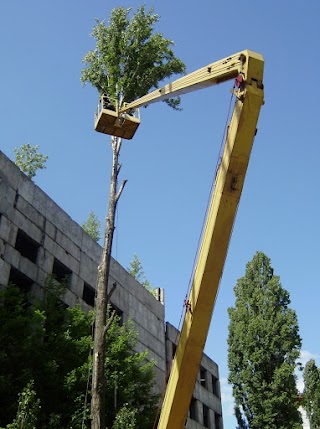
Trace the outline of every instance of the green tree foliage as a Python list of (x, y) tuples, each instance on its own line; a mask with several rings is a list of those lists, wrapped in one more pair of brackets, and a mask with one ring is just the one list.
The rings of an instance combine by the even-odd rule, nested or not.
[(138, 428), (137, 423), (137, 412), (138, 410), (128, 407), (128, 404), (125, 404), (118, 412), (113, 425), (113, 429), (134, 429)]
[(38, 414), (41, 407), (40, 404), (40, 400), (36, 398), (36, 393), (33, 388), (34, 386), (33, 379), (23, 390), (19, 395), (18, 400), (18, 408), (17, 415), (12, 424), (7, 424), (6, 429), (35, 429), (36, 427)]
[(137, 255), (135, 253), (133, 259), (130, 263), (130, 265), (127, 270), (128, 270), (129, 274), (132, 276), (140, 283), (150, 292), (153, 293), (154, 289), (146, 278), (143, 268), (142, 264)]
[[(106, 407), (106, 420), (110, 426), (115, 420), (118, 411), (120, 411), (120, 417), (124, 418), (124, 412), (123, 407), (127, 408), (125, 414), (128, 418), (128, 412), (131, 417), (135, 419), (137, 428), (145, 429), (149, 429), (153, 426), (156, 410), (157, 403), (159, 398), (150, 392), (153, 385), (154, 377), (154, 362), (146, 360), (149, 352), (134, 353), (130, 353), (136, 343), (137, 335), (130, 321), (124, 325), (119, 325), (119, 320), (115, 320), (108, 331), (106, 341), (106, 378), (108, 381), (107, 385), (106, 402), (109, 406)], [(113, 408), (109, 405), (114, 404)], [(135, 409), (137, 413), (133, 412)]]
[[(0, 426), (10, 425), (6, 429), (26, 428), (45, 429), (81, 429), (90, 427), (90, 390), (86, 407), (84, 406), (88, 374), (91, 370), (92, 329), (93, 313), (84, 313), (79, 307), (67, 308), (60, 299), (66, 288), (49, 277), (44, 291), (43, 298), (39, 301), (14, 285), (10, 285), (0, 292), (0, 339), (1, 343), (0, 358)], [(110, 428), (119, 411), (127, 404), (128, 411), (141, 410), (139, 415), (131, 414), (143, 429), (152, 427), (150, 422), (154, 417), (157, 397), (149, 392), (153, 383), (153, 362), (146, 362), (146, 353), (132, 353), (136, 338), (136, 333), (130, 324), (119, 326), (116, 319), (107, 334), (107, 348), (106, 371), (110, 380), (107, 387), (108, 424)], [(17, 402), (19, 396), (19, 408), (17, 414)], [(21, 426), (23, 420), (28, 425)], [(82, 426), (84, 416), (86, 423)], [(28, 384), (34, 379), (33, 385)]]
[(289, 306), (290, 302), (289, 294), (281, 285), (279, 277), (274, 275), (269, 258), (261, 252), (257, 252), (252, 261), (247, 264), (245, 275), (237, 281), (234, 291), (236, 296), (235, 307), (228, 309), (230, 319), (228, 340), (229, 350), (228, 360), (229, 370), (229, 381), (232, 385), (235, 402), (235, 412), (238, 423), (238, 429), (286, 429), (301, 428), (301, 419), (298, 409), (296, 381), (294, 372), (301, 345), (296, 314)]
[(48, 158), (48, 155), (42, 155), (39, 151), (39, 145), (33, 146), (27, 143), (23, 145), (19, 148), (15, 148), (14, 152), (16, 156), (15, 164), (31, 179), (37, 174), (37, 170), (46, 168), (45, 164)]
[[(6, 289), (0, 291), (0, 392), (0, 426), (12, 421), (17, 412), (16, 407), (18, 395), (33, 378), (33, 374), (35, 367), (35, 362), (33, 353), (37, 354), (37, 350), (41, 347), (41, 340), (44, 331), (43, 324), (43, 315), (38, 311), (31, 312), (27, 304), (30, 300), (30, 296), (13, 285), (9, 285)], [(7, 416), (9, 420), (5, 420)]]
[(308, 418), (310, 422), (312, 429), (316, 429), (320, 428), (320, 369), (316, 365), (314, 359), (310, 359), (305, 366), (303, 375), (305, 388), (303, 394), (303, 405), (307, 413)]
[[(92, 36), (96, 41), (96, 48), (85, 55), (83, 62), (87, 67), (81, 71), (81, 81), (85, 83), (89, 82), (97, 89), (100, 94), (107, 93), (111, 101), (121, 107), (124, 102), (128, 103), (148, 93), (151, 88), (158, 88), (159, 82), (175, 74), (179, 74), (185, 71), (185, 64), (175, 56), (172, 49), (173, 41), (163, 37), (162, 33), (154, 33), (154, 28), (159, 19), (158, 15), (153, 13), (153, 9), (146, 11), (144, 6), (138, 8), (137, 13), (130, 17), (131, 10), (121, 7), (113, 8), (108, 26), (102, 21), (96, 20), (96, 25), (92, 32)], [(166, 102), (173, 108), (179, 107), (180, 99), (171, 99)]]
[(95, 215), (93, 211), (92, 210), (89, 214), (87, 221), (82, 224), (82, 228), (94, 239), (92, 240), (99, 241), (101, 237), (100, 232), (101, 224), (97, 216)]
[[(1, 341), (0, 372), (0, 395), (2, 399), (0, 407), (0, 424), (6, 424), (11, 421), (16, 413), (16, 406), (17, 396), (30, 381), (34, 379), (34, 389), (41, 402), (41, 409), (39, 415), (39, 427), (45, 427), (49, 429), (64, 428), (77, 410), (74, 401), (85, 392), (86, 380), (85, 372), (88, 372), (88, 358), (91, 345), (91, 331), (92, 315), (83, 313), (80, 308), (66, 309), (60, 298), (65, 288), (50, 278), (45, 287), (43, 300), (34, 303), (34, 298), (12, 284), (0, 292), (0, 337)], [(78, 375), (72, 386), (74, 390), (70, 389), (70, 375), (76, 371)]]

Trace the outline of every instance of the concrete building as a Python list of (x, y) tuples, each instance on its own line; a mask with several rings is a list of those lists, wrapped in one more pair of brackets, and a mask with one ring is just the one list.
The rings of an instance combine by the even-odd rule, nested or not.
[[(0, 286), (4, 287), (10, 282), (39, 294), (48, 275), (54, 274), (58, 279), (67, 276), (68, 280), (68, 288), (64, 297), (65, 302), (69, 307), (79, 303), (85, 309), (91, 308), (94, 303), (97, 267), (100, 260), (101, 247), (49, 197), (23, 173), (0, 151)], [(157, 299), (139, 283), (116, 261), (112, 258), (109, 284), (118, 284), (112, 296), (112, 304), (125, 321), (129, 318), (133, 321), (138, 334), (137, 351), (149, 350), (150, 356), (156, 363), (156, 385), (159, 391), (163, 390), (167, 368), (170, 368), (173, 352), (179, 333), (173, 326), (165, 322), (165, 309), (161, 292)], [(187, 425), (188, 429), (206, 427), (212, 429), (223, 429), (221, 406), (218, 367), (208, 356), (204, 355), (198, 380), (192, 401)]]
[[(204, 427), (208, 428), (223, 429), (221, 398), (218, 367), (216, 363), (204, 354), (202, 358), (201, 365), (191, 402), (186, 427), (189, 429), (200, 429)], [(166, 355), (167, 373), (170, 373), (170, 370), (179, 339), (180, 332), (168, 322), (166, 322)]]

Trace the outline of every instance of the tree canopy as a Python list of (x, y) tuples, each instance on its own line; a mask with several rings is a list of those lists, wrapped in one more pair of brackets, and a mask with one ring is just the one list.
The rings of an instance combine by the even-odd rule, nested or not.
[[(86, 66), (81, 73), (81, 80), (84, 84), (90, 82), (98, 91), (100, 95), (106, 92), (112, 102), (120, 107), (125, 103), (128, 103), (146, 94), (153, 88), (158, 88), (159, 82), (175, 74), (182, 74), (185, 70), (185, 64), (175, 56), (172, 48), (174, 44), (172, 40), (165, 38), (160, 32), (154, 33), (155, 26), (159, 19), (159, 15), (153, 13), (153, 9), (147, 11), (142, 5), (133, 16), (131, 16), (132, 8), (118, 7), (112, 10), (108, 26), (104, 21), (97, 20), (91, 36), (96, 40), (96, 47), (85, 55), (83, 62)], [(181, 99), (171, 99), (166, 102), (174, 108), (178, 107)]]
[(82, 227), (91, 237), (94, 240), (98, 242), (99, 241), (101, 237), (100, 232), (101, 224), (98, 218), (92, 210), (89, 214), (88, 218), (82, 225)]
[(130, 263), (130, 267), (129, 265), (128, 270), (129, 274), (133, 277), (146, 288), (149, 292), (154, 293), (155, 288), (153, 287), (147, 279), (141, 262), (137, 255), (135, 253), (133, 259)]
[(32, 146), (28, 143), (23, 145), (19, 148), (14, 148), (14, 152), (16, 156), (15, 164), (31, 179), (37, 174), (37, 170), (46, 168), (45, 164), (48, 158), (48, 155), (42, 155), (39, 151), (39, 145)]
[(304, 381), (303, 401), (303, 405), (306, 410), (308, 418), (310, 422), (312, 429), (316, 429), (320, 428), (320, 369), (317, 367), (314, 359), (310, 359), (305, 366), (303, 375)]
[[(12, 284), (0, 291), (0, 339), (1, 343), (0, 360), (0, 427), (7, 425), (7, 429), (26, 427), (34, 429), (81, 429), (90, 427), (90, 387), (88, 391), (87, 406), (85, 400), (88, 377), (92, 363), (92, 332), (93, 312), (85, 313), (78, 307), (68, 308), (60, 301), (65, 288), (49, 277), (42, 300), (36, 302), (34, 297)], [(158, 397), (151, 392), (154, 374), (153, 370), (154, 364), (146, 359), (147, 353), (134, 353), (137, 335), (131, 323), (120, 324), (116, 317), (107, 333), (107, 349), (105, 370), (109, 381), (106, 389), (108, 427), (118, 424), (122, 419), (132, 417), (139, 428), (151, 429), (155, 414)], [(25, 415), (30, 426), (18, 426)]]
[(301, 340), (295, 311), (289, 308), (290, 301), (289, 294), (281, 285), (279, 277), (275, 275), (269, 258), (261, 252), (257, 252), (252, 261), (247, 264), (245, 275), (238, 280), (234, 289), (236, 299), (235, 306), (228, 310), (230, 319), (228, 340), (229, 350), (228, 358), (229, 372), (229, 381), (232, 385), (235, 402), (235, 412), (238, 424), (238, 429), (286, 429), (301, 428), (301, 419), (298, 409), (296, 381), (294, 373), (296, 362), (300, 352)]

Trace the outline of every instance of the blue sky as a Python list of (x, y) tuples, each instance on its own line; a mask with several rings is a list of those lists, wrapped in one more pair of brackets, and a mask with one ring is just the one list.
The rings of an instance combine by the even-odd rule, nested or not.
[[(265, 105), (262, 110), (251, 160), (226, 263), (206, 348), (206, 352), (219, 364), (224, 396), (224, 429), (235, 428), (235, 421), (232, 415), (232, 401), (225, 381), (227, 377), (227, 308), (234, 304), (233, 287), (258, 249), (267, 254), (284, 287), (290, 292), (293, 307), (297, 312), (303, 344), (303, 357), (320, 356), (319, 336), (316, 328), (319, 324), (319, 190), (319, 109), (318, 104), (319, 86), (317, 73), (320, 67), (318, 19), (320, 8), (318, 1), (294, 2), (285, 0), (260, 3), (241, 1), (217, 2), (199, 0), (188, 5), (184, 2), (144, 2), (149, 7), (154, 6), (161, 19), (157, 28), (176, 43), (175, 53), (186, 63), (189, 72), (244, 49), (249, 49), (262, 53), (265, 58)], [(103, 222), (106, 213), (111, 157), (108, 137), (93, 130), (93, 115), (98, 97), (94, 89), (80, 85), (81, 58), (95, 45), (93, 39), (89, 37), (95, 18), (109, 18), (111, 9), (117, 6), (136, 7), (142, 3), (135, 1), (60, 0), (50, 1), (31, 0), (27, 3), (15, 0), (0, 3), (1, 82), (0, 113), (0, 150), (13, 159), (13, 149), (25, 143), (39, 145), (42, 152), (49, 155), (47, 169), (39, 173), (34, 181), (76, 221), (82, 224), (92, 209)], [(127, 178), (128, 182), (119, 204), (113, 256), (126, 268), (136, 252), (142, 263), (147, 277), (152, 284), (166, 289), (166, 317), (171, 323), (178, 325), (191, 272), (226, 119), (232, 83), (183, 96), (183, 112), (174, 112), (161, 102), (141, 111), (141, 125), (134, 139), (123, 144), (121, 178)]]

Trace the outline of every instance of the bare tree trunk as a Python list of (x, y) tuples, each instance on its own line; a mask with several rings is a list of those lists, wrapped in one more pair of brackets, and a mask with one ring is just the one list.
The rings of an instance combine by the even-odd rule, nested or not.
[(106, 429), (105, 406), (105, 400), (106, 382), (104, 368), (105, 370), (105, 335), (110, 324), (107, 320), (107, 306), (110, 293), (108, 293), (108, 284), (111, 256), (113, 238), (115, 226), (115, 216), (117, 204), (126, 182), (124, 181), (117, 192), (118, 177), (121, 166), (118, 161), (122, 142), (122, 138), (112, 137), (111, 142), (113, 156), (112, 163), (108, 212), (106, 219), (104, 244), (100, 264), (98, 268), (97, 285), (97, 294), (95, 306), (96, 315), (95, 316), (94, 343), (93, 368), (92, 383), (92, 391), (91, 410), (92, 416), (91, 429)]

